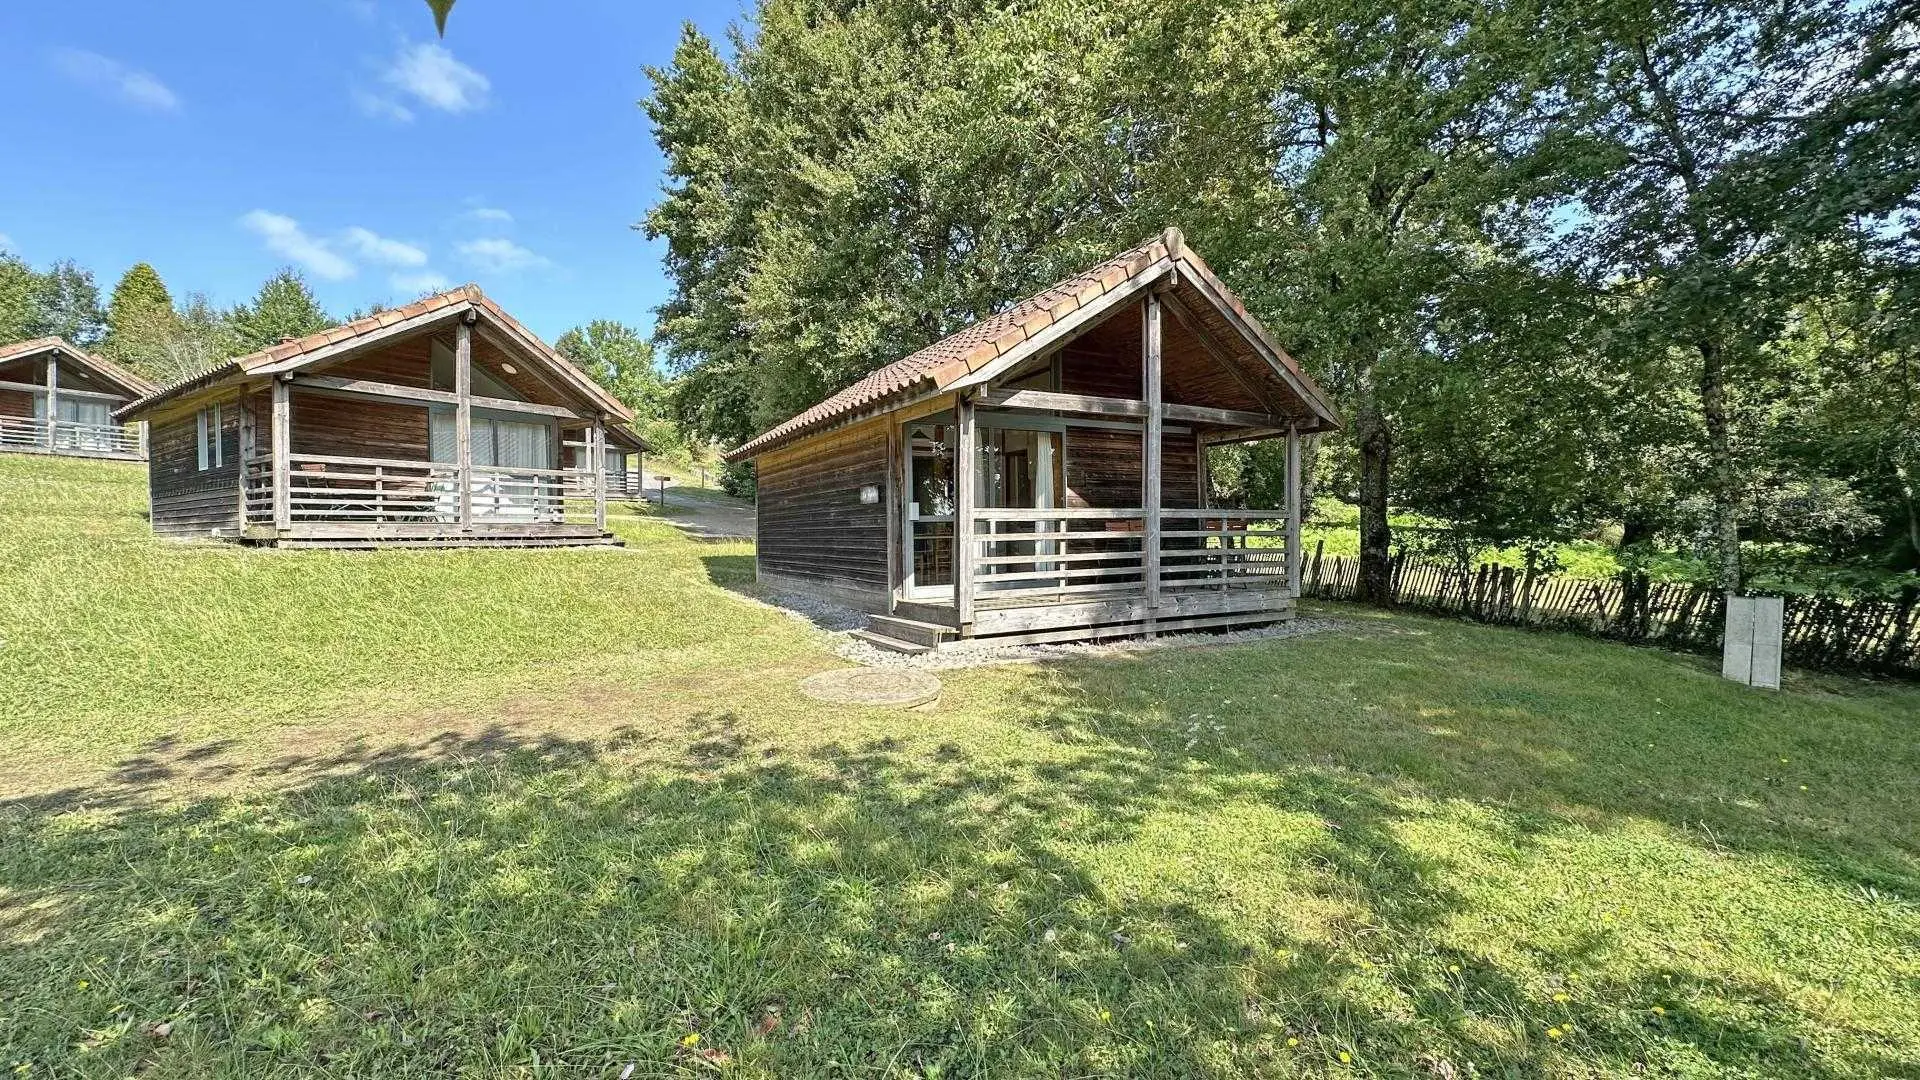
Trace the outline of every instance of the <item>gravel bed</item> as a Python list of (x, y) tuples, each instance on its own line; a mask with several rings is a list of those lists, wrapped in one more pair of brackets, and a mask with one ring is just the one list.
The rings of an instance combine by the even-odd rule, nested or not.
[(849, 636), (849, 632), (867, 626), (867, 615), (859, 610), (806, 595), (770, 590), (756, 590), (755, 599), (830, 634), (832, 647), (839, 656), (864, 666), (945, 670), (1001, 664), (1120, 655), (1169, 648), (1243, 643), (1297, 637), (1337, 629), (1345, 625), (1334, 619), (1300, 617), (1266, 627), (1224, 632), (1198, 631), (1165, 635), (1151, 639), (1127, 639), (1118, 641), (1020, 645), (944, 650), (912, 655), (885, 650)]

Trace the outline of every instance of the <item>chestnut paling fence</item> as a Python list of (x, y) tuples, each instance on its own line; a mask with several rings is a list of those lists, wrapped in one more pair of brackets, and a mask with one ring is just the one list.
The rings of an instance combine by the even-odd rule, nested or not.
[[(1537, 574), (1489, 562), (1470, 567), (1401, 555), (1392, 559), (1392, 602), (1403, 607), (1490, 623), (1568, 631), (1689, 651), (1712, 652), (1720, 649), (1726, 598), (1715, 586), (1655, 580), (1637, 571), (1607, 580)], [(1908, 588), (1896, 599), (1875, 599), (1799, 593), (1784, 597), (1784, 655), (1789, 664), (1808, 668), (1867, 671), (1920, 678), (1920, 589)], [(1302, 569), (1302, 595), (1322, 599), (1357, 599), (1359, 568), (1356, 558), (1326, 555), (1318, 545)]]

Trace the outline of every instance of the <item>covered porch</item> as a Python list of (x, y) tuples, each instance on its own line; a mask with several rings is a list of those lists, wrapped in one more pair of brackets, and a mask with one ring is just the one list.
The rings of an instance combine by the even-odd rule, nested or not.
[[(1226, 319), (1210, 324), (1202, 298), (1181, 297), (1178, 281), (1164, 283), (1046, 353), (894, 418), (887, 488), (898, 518), (891, 611), (871, 617), (867, 639), (884, 647), (939, 648), (1084, 640), (1259, 625), (1290, 619), (1299, 587), (1301, 430), (1313, 422), (1285, 403), (1285, 386), (1263, 387), (1228, 352)], [(1284, 441), (1287, 461), (1285, 504), (1270, 508), (1213, 507), (1206, 461), (1212, 446), (1265, 439)]]
[(0, 451), (130, 460), (146, 458), (145, 425), (114, 423), (114, 410), (154, 390), (152, 384), (111, 363), (56, 338), (45, 338), (0, 347)]
[(531, 334), (470, 285), (229, 362), (126, 410), (153, 418), (153, 457), (149, 473), (156, 533), (180, 536), (206, 535), (282, 547), (487, 546), (619, 545), (607, 528), (608, 501), (626, 493), (629, 460), (647, 448), (629, 426), (633, 414), (582, 371)]
[[(628, 457), (643, 449), (637, 439), (601, 415), (584, 416), (574, 405), (539, 400), (534, 386), (512, 384), (523, 373), (463, 321), (452, 326), (451, 341), (428, 340), (427, 386), (413, 386), (334, 374), (294, 373), (273, 380), (270, 391), (242, 398), (238, 426), (244, 518), (241, 538), (290, 546), (351, 546), (353, 542), (433, 541), (437, 545), (511, 543), (527, 546), (612, 542), (606, 530), (607, 501), (626, 495)], [(439, 380), (451, 389), (435, 389), (434, 368), (445, 368)], [(374, 448), (391, 448), (397, 452), (373, 457)]]

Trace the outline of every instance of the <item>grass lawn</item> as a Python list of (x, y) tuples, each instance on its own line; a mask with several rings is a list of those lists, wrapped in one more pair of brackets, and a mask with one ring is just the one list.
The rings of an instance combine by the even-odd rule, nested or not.
[(829, 710), (797, 695), (799, 677), (839, 664), (810, 628), (748, 602), (749, 547), (695, 544), (631, 507), (616, 519), (625, 552), (274, 553), (151, 541), (136, 468), (0, 456), (0, 1076), (422, 1075), (655, 1076), (1615, 1076), (1920, 1077), (1920, 688), (1803, 676), (1776, 694), (1726, 684), (1703, 660), (1578, 639), (1328, 607), (1345, 629), (1295, 640), (945, 673), (946, 694), (927, 712)]

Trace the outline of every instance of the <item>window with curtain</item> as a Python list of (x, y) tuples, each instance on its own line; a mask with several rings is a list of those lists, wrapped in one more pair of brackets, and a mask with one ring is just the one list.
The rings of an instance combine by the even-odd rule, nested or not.
[[(552, 468), (552, 430), (547, 424), (519, 422), (474, 415), (471, 424), (470, 442), (473, 464), (480, 467), (503, 468)], [(436, 463), (453, 464), (457, 462), (457, 416), (453, 410), (433, 410), (429, 417), (430, 458)]]

